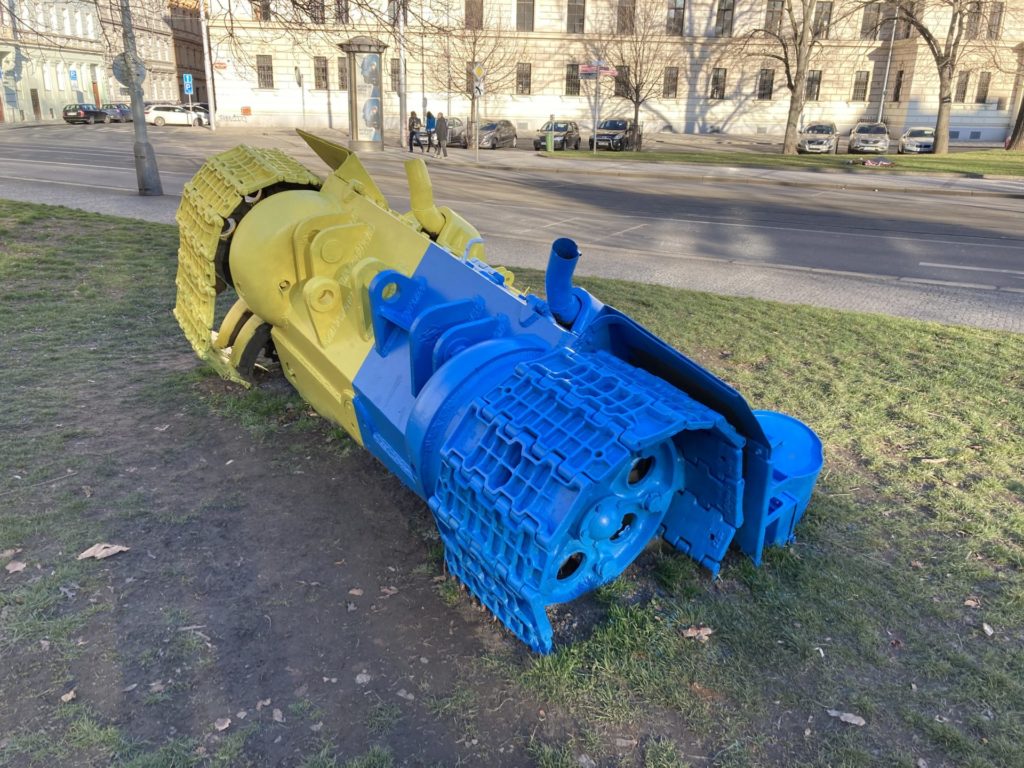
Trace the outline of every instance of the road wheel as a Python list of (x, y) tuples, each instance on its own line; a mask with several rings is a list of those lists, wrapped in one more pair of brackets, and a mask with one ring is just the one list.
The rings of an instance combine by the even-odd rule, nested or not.
[(491, 151), (492, 150), (496, 150), (497, 148), (497, 140), (492, 138), (490, 146)]
[(161, 117), (156, 117), (154, 120), (154, 125), (158, 127), (161, 127), (165, 125), (165, 119)]
[(201, 127), (202, 125), (202, 119), (200, 118), (195, 118), (192, 124), (193, 127)]
[(104, 117), (103, 122), (104, 124), (108, 124), (111, 123), (112, 119), (110, 115), (109, 114)]
[(85, 122), (85, 124), (91, 125), (95, 123), (95, 121), (94, 117), (90, 115), (90, 116), (86, 117)]
[(514, 135), (512, 141), (512, 148), (516, 148), (517, 146), (517, 137), (518, 136)]
[(580, 148), (580, 140), (581, 139), (577, 138), (574, 145), (574, 150), (578, 151)]

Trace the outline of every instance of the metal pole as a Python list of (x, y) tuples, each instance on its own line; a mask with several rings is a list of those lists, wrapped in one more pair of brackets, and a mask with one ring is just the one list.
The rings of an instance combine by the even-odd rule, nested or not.
[(599, 66), (596, 80), (595, 93), (594, 116), (594, 122), (592, 131), (593, 143), (592, 151), (596, 156), (597, 150), (597, 129), (600, 111), (600, 87), (601, 75), (600, 68)]
[(206, 0), (199, 0), (200, 14), (200, 26), (203, 45), (204, 71), (206, 82), (206, 92), (209, 124), (211, 131), (216, 131), (215, 108), (213, 93), (213, 81), (212, 58), (207, 19)]
[(882, 122), (883, 118), (885, 100), (887, 93), (887, 89), (896, 30), (899, 15), (897, 7), (897, 11), (894, 15), (892, 22), (891, 37), (890, 37), (882, 90), (879, 107), (877, 122)]
[(120, 0), (122, 34), (126, 57), (130, 65), (127, 67), (133, 117), (134, 138), (134, 154), (139, 194), (145, 196), (161, 196), (163, 192), (154, 150), (148, 139), (147, 127), (145, 119), (143, 94), (141, 80), (136, 69), (136, 61), (141, 67), (141, 62), (137, 55), (131, 11), (128, 0)]
[(400, 145), (404, 147), (407, 141), (407, 113), (406, 90), (406, 63), (404, 43), (405, 27), (404, 28), (405, 6), (406, 0), (397, 0), (398, 17), (397, 22), (397, 32), (399, 55), (399, 76), (398, 81), (400, 116), (400, 127), (399, 131)]

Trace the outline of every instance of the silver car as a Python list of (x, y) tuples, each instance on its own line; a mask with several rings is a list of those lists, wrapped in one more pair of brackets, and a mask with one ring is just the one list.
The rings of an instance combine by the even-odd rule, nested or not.
[(839, 136), (835, 124), (830, 122), (809, 124), (801, 133), (797, 146), (797, 153), (834, 153), (838, 151)]
[(858, 123), (851, 131), (848, 147), (848, 153), (884, 153), (889, 151), (890, 141), (886, 124), (879, 122), (874, 123)]
[(935, 133), (933, 128), (929, 127), (911, 127), (905, 131), (898, 141), (898, 154), (911, 153), (930, 153), (934, 152), (934, 147)]

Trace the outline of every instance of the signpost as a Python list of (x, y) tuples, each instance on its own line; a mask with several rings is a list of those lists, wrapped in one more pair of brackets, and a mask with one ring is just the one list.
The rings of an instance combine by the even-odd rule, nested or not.
[(192, 106), (193, 82), (193, 77), (191, 73), (183, 73), (182, 77), (184, 93), (188, 96), (188, 100), (190, 111)]
[(581, 80), (595, 80), (595, 96), (594, 100), (592, 140), (593, 141), (592, 152), (596, 154), (597, 150), (597, 133), (600, 111), (600, 77), (617, 77), (618, 73), (615, 67), (607, 64), (601, 60), (579, 65), (579, 75)]
[(482, 64), (476, 63), (473, 67), (472, 72), (474, 76), (474, 91), (472, 120), (473, 124), (473, 130), (474, 152), (475, 162), (479, 162), (479, 99), (486, 93), (484, 80), (486, 72)]

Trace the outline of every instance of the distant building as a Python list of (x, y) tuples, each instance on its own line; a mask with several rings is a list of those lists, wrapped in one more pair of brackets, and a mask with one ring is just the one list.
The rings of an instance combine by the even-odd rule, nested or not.
[[(402, 26), (408, 108), (422, 111), (424, 107), (464, 116), (470, 112), (469, 51), (486, 49), (489, 59), (501, 59), (500, 72), (487, 60), (480, 114), (511, 119), (521, 131), (535, 129), (553, 114), (590, 126), (595, 94), (594, 82), (580, 78), (579, 67), (600, 58), (610, 36), (629, 32), (640, 3), (656, 1), (664, 60), (650, 63), (657, 79), (656, 94), (640, 110), (646, 131), (782, 134), (790, 97), (781, 63), (768, 57), (755, 58), (740, 50), (739, 42), (750, 29), (774, 25), (790, 0), (423, 0), (411, 0)], [(399, 57), (397, 2), (383, 2), (374, 14), (343, 0), (307, 0), (300, 4), (270, 0), (210, 0), (210, 31), (218, 110), (222, 121), (346, 129), (349, 75), (336, 44), (361, 33), (386, 41), (384, 110), (386, 127), (397, 130)], [(860, 120), (886, 119), (894, 135), (907, 125), (934, 124), (938, 105), (936, 67), (924, 41), (907, 23), (892, 24), (892, 5), (835, 1), (814, 3), (814, 23), (822, 32), (807, 86), (804, 122), (827, 118), (846, 130)], [(951, 138), (1001, 141), (1007, 134), (1021, 98), (1024, 19), (1005, 2), (978, 1), (973, 55), (956, 76), (951, 121)], [(612, 79), (602, 80), (601, 115), (632, 116), (632, 104), (614, 94), (622, 89)], [(942, 4), (933, 6), (941, 30)]]
[[(0, 97), (0, 123), (61, 121), (63, 106), (70, 103), (126, 102), (128, 91), (112, 77), (111, 66), (112, 58), (123, 51), (120, 22), (120, 3), (116, 0), (71, 0), (52, 2), (33, 2), (29, 0), (0, 0), (0, 74), (2, 78)], [(146, 99), (177, 101), (177, 73), (167, 6), (157, 0), (131, 0), (138, 53), (145, 63), (147, 74), (143, 86)]]

